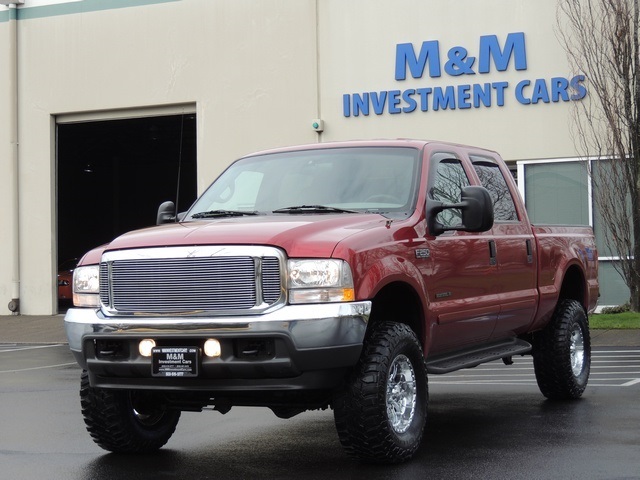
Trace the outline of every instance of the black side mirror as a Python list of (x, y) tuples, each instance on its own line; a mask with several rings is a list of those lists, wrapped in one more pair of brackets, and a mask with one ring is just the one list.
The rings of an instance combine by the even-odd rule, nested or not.
[(475, 232), (483, 232), (491, 229), (494, 222), (494, 215), (493, 202), (487, 188), (476, 186), (470, 186), (463, 189), (461, 196), (462, 203), (467, 205), (462, 210), (462, 218), (466, 231)]
[[(444, 204), (438, 201), (428, 201), (427, 206), (427, 215), (428, 227), (431, 234), (436, 236), (451, 230), (457, 231), (482, 232), (492, 229), (494, 218), (493, 203), (489, 193), (484, 187), (476, 186), (469, 186), (462, 189), (461, 194), (461, 202), (456, 204)], [(452, 226), (446, 226), (437, 221), (437, 214), (447, 209), (460, 209), (462, 220), (461, 224)]]
[(159, 206), (157, 216), (156, 224), (159, 225), (167, 223), (176, 222), (175, 203), (171, 201), (165, 201)]

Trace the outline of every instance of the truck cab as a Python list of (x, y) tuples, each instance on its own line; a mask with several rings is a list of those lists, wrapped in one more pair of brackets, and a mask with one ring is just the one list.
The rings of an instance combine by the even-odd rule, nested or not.
[[(82, 412), (90, 434), (101, 447), (114, 452), (153, 451), (168, 442), (183, 411), (211, 407), (223, 413), (238, 405), (267, 407), (284, 419), (310, 409), (333, 408), (339, 438), (350, 456), (376, 462), (400, 462), (414, 456), (424, 431), (428, 400), (427, 375), (445, 373), (502, 358), (507, 365), (513, 355), (532, 354), (540, 391), (550, 398), (578, 398), (586, 388), (591, 360), (587, 315), (597, 300), (597, 252), (590, 227), (532, 226), (507, 166), (496, 152), (464, 145), (416, 140), (381, 140), (327, 143), (284, 148), (250, 154), (229, 165), (186, 213), (178, 214), (170, 201), (158, 208), (158, 225), (123, 235), (85, 255), (74, 272), (73, 289), (74, 306), (64, 317), (70, 347), (83, 371), (81, 382)], [(117, 412), (107, 418), (101, 412), (107, 408)]]

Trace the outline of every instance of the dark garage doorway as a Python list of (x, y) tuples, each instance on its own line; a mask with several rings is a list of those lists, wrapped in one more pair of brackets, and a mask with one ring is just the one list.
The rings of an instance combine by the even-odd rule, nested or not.
[[(76, 123), (62, 123), (57, 125), (57, 251), (59, 266), (71, 259), (79, 259), (87, 250), (105, 243), (125, 232), (155, 224), (158, 206), (167, 199), (176, 202), (180, 211), (186, 210), (196, 198), (196, 114), (162, 116)], [(69, 301), (62, 301), (58, 309), (65, 309)], [(59, 297), (63, 288), (59, 285)]]

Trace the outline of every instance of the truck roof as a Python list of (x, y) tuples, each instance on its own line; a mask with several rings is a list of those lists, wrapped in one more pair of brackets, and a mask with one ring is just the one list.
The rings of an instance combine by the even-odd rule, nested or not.
[(251, 153), (243, 156), (242, 158), (275, 153), (305, 150), (314, 150), (351, 147), (407, 147), (421, 149), (430, 144), (446, 145), (459, 148), (496, 153), (495, 151), (478, 147), (456, 143), (443, 141), (413, 139), (405, 138), (398, 138), (395, 139), (348, 140), (306, 144), (269, 149)]

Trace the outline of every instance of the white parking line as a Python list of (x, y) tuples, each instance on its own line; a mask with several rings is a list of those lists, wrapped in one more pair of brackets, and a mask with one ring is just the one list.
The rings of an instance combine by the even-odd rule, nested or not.
[(592, 350), (592, 354), (598, 354), (605, 355), (609, 353), (631, 353), (640, 354), (640, 350)]
[(61, 364), (51, 365), (36, 367), (27, 368), (14, 370), (8, 370), (0, 371), (0, 374), (7, 373), (17, 373), (21, 372), (38, 370), (54, 368), (73, 365), (76, 365), (76, 362), (72, 362), (68, 363), (65, 363)]
[(430, 380), (429, 383), (431, 385), (530, 385), (534, 386), (537, 385), (535, 379), (515, 379), (513, 380), (502, 381), (486, 380), (453, 380), (447, 381), (435, 380)]
[[(597, 362), (596, 368), (612, 368), (606, 365), (602, 366), (603, 363), (616, 363), (614, 364), (619, 365), (622, 363), (628, 363), (632, 364), (628, 366), (632, 367), (636, 366), (640, 363), (640, 359), (636, 360), (600, 360), (596, 359), (596, 364)], [(621, 365), (622, 367), (626, 367), (626, 365)], [(591, 365), (593, 368), (593, 363)]]
[(0, 348), (0, 353), (4, 353), (22, 351), (39, 349), (48, 348), (58, 347), (62, 346), (66, 346), (66, 344), (49, 344), (45, 345), (31, 346), (18, 347), (4, 350)]

